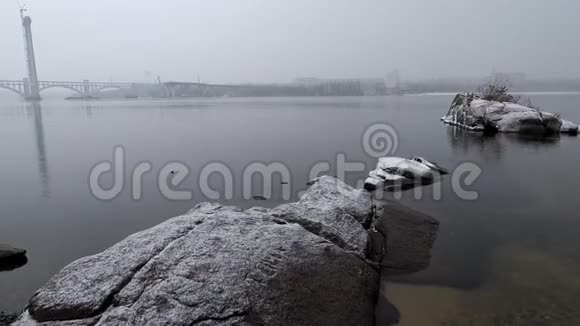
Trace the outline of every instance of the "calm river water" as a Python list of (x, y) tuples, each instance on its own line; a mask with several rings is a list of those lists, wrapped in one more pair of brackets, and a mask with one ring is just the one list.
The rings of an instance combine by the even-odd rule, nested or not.
[[(354, 98), (270, 98), (262, 99), (142, 100), (80, 102), (48, 99), (35, 106), (26, 104), (3, 92), (0, 100), (0, 242), (28, 249), (28, 263), (18, 269), (0, 272), (0, 310), (15, 311), (24, 306), (31, 295), (56, 272), (75, 259), (101, 251), (130, 234), (185, 212), (199, 201), (207, 201), (199, 187), (199, 172), (208, 163), (219, 162), (233, 171), (234, 197), (226, 203), (243, 207), (276, 205), (284, 201), (281, 182), (274, 182), (273, 193), (266, 201), (246, 200), (242, 194), (243, 170), (252, 162), (281, 162), (290, 170), (289, 184), (293, 197), (304, 188), (314, 164), (327, 162), (331, 168), (330, 174), (336, 174), (337, 158), (342, 155), (346, 161), (364, 163), (366, 171), (346, 173), (346, 181), (354, 185), (375, 167), (376, 160), (365, 152), (362, 140), (366, 128), (377, 123), (386, 123), (396, 128), (398, 140), (397, 156), (423, 156), (452, 170), (463, 162), (477, 163), (484, 172), (468, 189), (479, 192), (479, 200), (465, 201), (454, 195), (449, 177), (440, 184), (442, 200), (434, 200), (431, 194), (435, 185), (426, 187), (422, 199), (405, 193), (402, 202), (441, 220), (441, 229), (433, 254), (432, 266), (424, 272), (391, 281), (383, 290), (401, 312), (402, 325), (580, 325), (580, 205), (579, 186), (580, 138), (566, 137), (536, 140), (507, 135), (483, 137), (442, 125), (438, 119), (445, 114), (452, 99), (451, 95)], [(89, 187), (89, 173), (93, 166), (104, 160), (112, 160), (114, 147), (120, 145), (124, 149), (126, 170), (122, 192), (115, 199), (107, 201), (94, 198)], [(191, 172), (180, 188), (193, 190), (193, 199), (179, 201), (166, 199), (157, 187), (159, 172), (168, 162), (181, 161)], [(580, 94), (532, 94), (531, 99), (545, 110), (561, 113), (567, 119), (580, 122)], [(135, 166), (144, 160), (152, 165), (152, 171), (144, 175), (141, 200), (133, 200), (130, 176)], [(223, 188), (219, 176), (210, 177), (211, 186)], [(253, 195), (264, 195), (263, 190), (256, 186)], [(103, 178), (104, 186), (112, 182), (108, 176)]]

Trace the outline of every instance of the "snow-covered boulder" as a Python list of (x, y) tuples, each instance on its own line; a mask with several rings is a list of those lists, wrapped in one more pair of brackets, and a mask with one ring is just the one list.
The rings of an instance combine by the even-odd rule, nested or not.
[(570, 121), (566, 120), (562, 120), (562, 124), (561, 131), (562, 133), (566, 133), (574, 135), (577, 135), (579, 131), (579, 126), (576, 124)]
[(514, 103), (489, 101), (481, 99), (479, 96), (472, 93), (466, 94), (458, 94), (455, 98), (446, 116), (442, 118), (442, 122), (475, 131), (482, 131), (516, 133), (548, 134), (561, 133), (578, 133), (578, 126), (570, 122), (563, 120), (556, 114), (539, 110)]
[[(379, 292), (379, 276), (415, 272), (428, 266), (439, 223), (432, 218), (405, 208), (394, 202), (376, 202), (368, 191), (353, 188), (336, 178), (325, 176), (309, 182), (310, 187), (298, 202), (282, 205), (272, 209), (256, 207), (245, 210), (209, 203), (200, 204), (182, 216), (175, 217), (147, 230), (136, 233), (100, 253), (79, 259), (65, 267), (34, 294), (24, 311), (12, 326), (168, 325), (375, 325), (374, 313), (378, 298), (385, 298)], [(13, 321), (16, 316), (0, 313), (0, 324)]]
[(445, 169), (432, 162), (420, 157), (414, 157), (410, 159), (397, 157), (383, 157), (379, 159), (376, 169), (370, 172), (368, 177), (365, 181), (365, 189), (370, 190), (374, 190), (386, 185), (396, 184), (400, 185), (431, 182), (438, 176), (449, 173)]
[(371, 262), (370, 231), (370, 219), (374, 217), (374, 206), (370, 192), (354, 189), (336, 178), (322, 177), (315, 180), (299, 202), (271, 209), (257, 207), (245, 210), (208, 203), (200, 204), (184, 215), (170, 219), (152, 228), (132, 235), (103, 252), (77, 260), (59, 272), (31, 298), (26, 310), (15, 324), (24, 326), (95, 325), (373, 325), (375, 304), (379, 289), (380, 256)]

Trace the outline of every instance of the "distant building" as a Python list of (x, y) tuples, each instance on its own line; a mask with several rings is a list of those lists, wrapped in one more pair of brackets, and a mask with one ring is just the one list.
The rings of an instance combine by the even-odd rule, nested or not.
[(404, 92), (404, 88), (401, 81), (400, 71), (395, 69), (387, 74), (385, 78), (385, 82), (386, 92), (388, 94), (401, 94)]

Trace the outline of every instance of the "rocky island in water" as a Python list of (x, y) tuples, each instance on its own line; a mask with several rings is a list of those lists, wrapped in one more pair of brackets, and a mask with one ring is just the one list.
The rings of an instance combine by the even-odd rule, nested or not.
[(579, 126), (571, 121), (563, 120), (558, 114), (542, 111), (539, 109), (507, 101), (495, 100), (486, 100), (484, 96), (472, 93), (466, 93), (464, 94), (459, 94), (455, 97), (447, 114), (442, 120), (444, 123), (457, 126), (474, 131), (515, 133), (544, 135), (564, 133), (568, 134), (577, 135), (579, 131)]

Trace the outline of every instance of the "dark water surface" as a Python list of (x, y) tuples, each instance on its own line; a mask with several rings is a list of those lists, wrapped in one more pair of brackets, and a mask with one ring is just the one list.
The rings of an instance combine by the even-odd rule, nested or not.
[[(580, 138), (568, 137), (536, 140), (507, 135), (483, 137), (444, 126), (438, 121), (450, 105), (451, 95), (360, 98), (320, 98), (70, 102), (46, 99), (38, 106), (27, 105), (14, 98), (0, 99), (0, 242), (28, 249), (28, 264), (15, 270), (0, 272), (0, 310), (16, 310), (24, 306), (31, 295), (56, 272), (75, 259), (101, 251), (130, 234), (185, 212), (198, 202), (205, 201), (198, 184), (200, 170), (208, 163), (218, 161), (228, 166), (233, 173), (234, 193), (228, 204), (244, 207), (277, 205), (283, 201), (280, 181), (288, 182), (294, 196), (305, 188), (311, 166), (327, 161), (333, 169), (327, 174), (336, 174), (337, 155), (344, 154), (347, 161), (364, 163), (367, 171), (347, 174), (346, 182), (355, 185), (377, 162), (363, 150), (362, 136), (366, 128), (376, 123), (389, 123), (398, 133), (398, 156), (423, 156), (451, 169), (465, 162), (477, 163), (484, 172), (469, 189), (479, 191), (479, 200), (465, 201), (454, 195), (449, 177), (440, 184), (443, 200), (433, 200), (431, 193), (435, 185), (426, 187), (421, 200), (405, 192), (402, 201), (414, 208), (432, 215), (442, 222), (431, 268), (418, 274), (394, 280), (392, 286), (385, 289), (390, 299), (402, 311), (402, 325), (492, 325), (496, 322), (516, 321), (526, 325), (549, 320), (554, 324), (580, 321), (580, 197), (578, 193), (580, 153)], [(111, 159), (115, 145), (122, 145), (126, 154), (125, 188), (113, 201), (103, 201), (91, 196), (88, 183), (90, 169), (97, 163)], [(242, 199), (242, 170), (253, 162), (281, 162), (290, 169), (290, 180), (275, 179), (273, 197), (263, 201)], [(182, 186), (194, 190), (193, 200), (171, 201), (163, 197), (157, 186), (159, 169), (171, 161), (181, 161), (192, 170)], [(580, 94), (535, 95), (531, 98), (545, 110), (561, 113), (564, 118), (580, 123)], [(138, 201), (131, 198), (130, 172), (141, 161), (149, 161), (154, 169), (143, 178), (143, 198)], [(210, 178), (211, 184), (220, 187), (220, 178)], [(256, 196), (262, 194), (260, 187), (255, 187)]]

